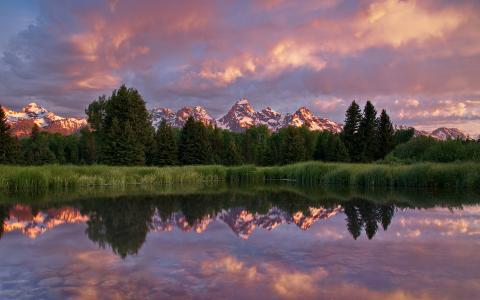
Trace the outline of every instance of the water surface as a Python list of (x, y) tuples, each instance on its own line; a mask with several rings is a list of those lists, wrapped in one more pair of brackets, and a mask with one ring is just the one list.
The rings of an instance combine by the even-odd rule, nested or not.
[(184, 299), (296, 299), (301, 298), (354, 299), (477, 299), (480, 295), (480, 210), (478, 196), (411, 191), (406, 193), (378, 192), (325, 191), (287, 186), (264, 186), (260, 187), (210, 187), (198, 189), (187, 187), (141, 191), (94, 191), (45, 195), (4, 196), (0, 203), (1, 234), (0, 245), (0, 299), (159, 299), (163, 298)]

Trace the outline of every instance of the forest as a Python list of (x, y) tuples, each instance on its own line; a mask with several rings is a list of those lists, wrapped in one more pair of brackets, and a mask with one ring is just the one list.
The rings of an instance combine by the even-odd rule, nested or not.
[(373, 104), (369, 100), (362, 110), (354, 100), (346, 111), (343, 130), (340, 134), (328, 132), (311, 131), (305, 127), (296, 127), (290, 126), (271, 133), (266, 126), (255, 126), (238, 133), (206, 125), (190, 117), (182, 128), (173, 128), (164, 121), (160, 122), (158, 128), (154, 128), (144, 100), (137, 90), (123, 85), (109, 96), (101, 96), (90, 104), (86, 110), (89, 126), (76, 134), (66, 136), (44, 132), (37, 126), (33, 127), (30, 137), (19, 139), (11, 136), (4, 112), (0, 108), (0, 164), (34, 165), (55, 164), (85, 165), (142, 166), (210, 165), (214, 164), (230, 166), (248, 164), (260, 166), (283, 165), (306, 161), (366, 163), (376, 162), (395, 163), (480, 161), (480, 142), (473, 140), (453, 140), (441, 141), (425, 136), (415, 137), (414, 129), (395, 130), (385, 109), (378, 114)]

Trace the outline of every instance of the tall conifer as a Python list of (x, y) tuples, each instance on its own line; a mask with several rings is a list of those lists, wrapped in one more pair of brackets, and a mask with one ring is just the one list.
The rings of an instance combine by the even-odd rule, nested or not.
[(203, 123), (195, 121), (193, 117), (189, 117), (182, 129), (180, 137), (179, 154), (180, 162), (185, 165), (196, 164), (206, 164), (211, 163), (212, 155), (210, 146), (208, 136), (207, 130), (203, 124)]
[(47, 136), (49, 134), (40, 132), (39, 126), (35, 124), (32, 128), (31, 135), (29, 139), (24, 142), (23, 152), (24, 161), (26, 164), (39, 165), (51, 163), (55, 163), (55, 156), (49, 148)]
[(304, 159), (305, 152), (305, 148), (304, 141), (302, 137), (298, 128), (291, 126), (286, 127), (285, 136), (282, 144), (282, 163), (287, 164), (296, 162), (300, 161)]
[(363, 115), (358, 131), (358, 138), (361, 152), (360, 153), (360, 161), (366, 162), (370, 162), (374, 160), (376, 152), (377, 121), (376, 115), (377, 113), (373, 105), (369, 100), (364, 107)]
[(7, 123), (7, 119), (4, 110), (0, 104), (0, 164), (11, 163), (15, 161), (15, 157), (14, 153), (15, 148), (15, 142), (14, 138), (9, 134), (10, 127)]
[[(114, 164), (126, 164), (130, 165), (141, 164), (145, 164), (149, 151), (152, 147), (153, 143), (154, 130), (151, 124), (151, 117), (146, 107), (145, 101), (136, 89), (128, 88), (123, 84), (118, 90), (114, 90), (112, 94), (107, 100), (105, 96), (99, 97), (96, 101), (92, 102), (87, 109), (88, 121), (97, 138), (96, 141), (100, 146), (101, 158), (101, 163)], [(120, 156), (118, 150), (128, 154), (128, 158)], [(131, 136), (125, 136), (125, 130), (131, 131)], [(131, 145), (125, 145), (125, 143), (131, 143)]]
[(376, 159), (382, 159), (393, 149), (394, 145), (394, 133), (393, 126), (388, 115), (385, 110), (382, 110), (381, 114), (378, 121), (377, 138), (377, 143), (376, 148), (377, 150), (376, 155)]
[(153, 155), (153, 164), (158, 166), (171, 165), (175, 165), (177, 162), (177, 148), (175, 139), (172, 127), (164, 120), (162, 120), (159, 126), (155, 135), (155, 151)]
[(360, 161), (360, 143), (358, 133), (360, 123), (362, 116), (359, 105), (354, 101), (353, 101), (347, 110), (345, 118), (345, 122), (341, 136), (343, 142), (349, 154), (350, 159), (353, 161)]

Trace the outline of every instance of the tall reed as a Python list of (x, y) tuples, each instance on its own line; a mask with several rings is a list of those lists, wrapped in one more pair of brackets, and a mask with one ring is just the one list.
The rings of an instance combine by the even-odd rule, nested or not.
[(17, 166), (0, 166), (0, 189), (5, 191), (28, 191), (55, 190), (86, 186), (112, 186), (147, 185), (188, 184), (206, 182), (253, 183), (261, 183), (275, 181), (292, 181), (304, 185), (328, 185), (351, 186), (370, 188), (380, 187), (385, 188), (410, 187), (423, 188), (480, 188), (480, 163), (424, 163), (408, 165), (362, 164), (306, 162), (291, 165), (268, 167), (257, 167), (250, 165), (230, 167), (214, 165), (203, 166), (155, 167), (119, 167), (96, 165), (98, 166), (76, 166), (54, 165), (29, 167)]

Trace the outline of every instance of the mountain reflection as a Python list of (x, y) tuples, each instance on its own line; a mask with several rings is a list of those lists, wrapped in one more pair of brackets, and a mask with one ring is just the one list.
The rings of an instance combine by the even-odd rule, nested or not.
[(0, 238), (5, 232), (18, 231), (33, 239), (61, 224), (85, 223), (87, 227), (85, 232), (89, 239), (102, 248), (110, 247), (114, 253), (124, 258), (136, 254), (145, 242), (149, 232), (168, 232), (177, 228), (182, 231), (202, 233), (214, 221), (224, 222), (239, 238), (247, 240), (256, 228), (271, 230), (283, 224), (294, 224), (301, 230), (307, 230), (316, 222), (330, 218), (338, 214), (344, 213), (346, 226), (353, 239), (357, 239), (364, 232), (368, 239), (372, 239), (380, 228), (387, 230), (397, 210), (405, 206), (397, 204), (372, 201), (359, 197), (353, 197), (345, 201), (326, 200), (322, 201), (310, 199), (292, 192), (271, 192), (237, 193), (232, 192), (220, 193), (205, 193), (182, 195), (139, 196), (99, 197), (64, 203), (44, 203), (36, 205), (14, 204), (0, 204), (0, 221), (4, 222), (0, 229)]

